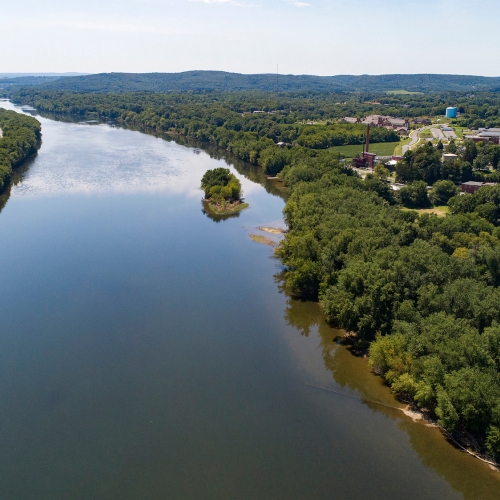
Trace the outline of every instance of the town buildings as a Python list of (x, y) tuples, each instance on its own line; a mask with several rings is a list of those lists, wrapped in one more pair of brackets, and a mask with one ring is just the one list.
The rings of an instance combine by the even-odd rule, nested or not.
[(482, 187), (485, 186), (493, 186), (497, 184), (495, 183), (491, 183), (472, 181), (467, 181), (469, 182), (465, 182), (461, 185), (461, 189), (462, 193), (466, 193), (473, 194)]
[(408, 120), (404, 118), (397, 118), (389, 116), (379, 115), (369, 115), (364, 118), (346, 117), (343, 118), (343, 121), (347, 123), (359, 123), (372, 126), (370, 127), (383, 127), (388, 129), (397, 131), (401, 135), (407, 135), (410, 127)]
[(429, 119), (427, 118), (414, 118), (412, 122), (416, 125), (431, 125), (432, 123), (433, 122)]
[(490, 142), (496, 144), (500, 144), (500, 128), (479, 128), (477, 133), (473, 135), (464, 135), (464, 139), (469, 139), (475, 142)]

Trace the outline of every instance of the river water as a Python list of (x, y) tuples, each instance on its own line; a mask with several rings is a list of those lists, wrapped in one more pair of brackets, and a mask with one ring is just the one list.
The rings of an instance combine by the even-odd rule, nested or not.
[[(334, 340), (339, 333), (326, 325), (316, 304), (293, 301), (280, 291), (279, 266), (271, 247), (254, 243), (249, 234), (261, 234), (257, 226), (283, 226), (281, 212), (284, 206), (282, 191), (247, 165), (151, 135), (101, 124), (67, 123), (40, 117), (44, 141), (38, 155), (18, 172), (12, 189), (3, 195), (4, 207), (0, 215), (0, 299), (2, 320), (0, 334), (0, 495), (7, 500), (204, 499), (491, 499), (500, 497), (500, 475), (450, 446), (437, 431), (405, 416), (402, 412), (367, 400), (398, 406), (389, 391), (369, 370), (365, 360), (354, 357)], [(203, 212), (199, 182), (206, 169), (228, 165), (241, 181), (250, 209), (225, 220), (215, 220)]]

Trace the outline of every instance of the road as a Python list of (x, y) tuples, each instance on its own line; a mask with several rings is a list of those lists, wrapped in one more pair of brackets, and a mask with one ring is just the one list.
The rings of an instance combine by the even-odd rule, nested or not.
[(402, 146), (402, 153), (405, 154), (408, 149), (412, 146), (417, 143), (419, 139), (418, 135), (420, 131), (420, 129), (419, 129), (412, 131), (410, 134), (411, 141), (407, 144)]
[(440, 128), (434, 127), (423, 127), (425, 128), (415, 130), (410, 133), (411, 142), (407, 144), (402, 147), (402, 151), (403, 155), (407, 151), (419, 141), (419, 133), (426, 129), (430, 131), (434, 139), (444, 140), (457, 139), (456, 133), (453, 130), (449, 131), (444, 131)]
[(431, 128), (430, 130), (432, 134), (435, 139), (444, 140), (446, 140), (446, 138), (443, 132), (440, 128)]

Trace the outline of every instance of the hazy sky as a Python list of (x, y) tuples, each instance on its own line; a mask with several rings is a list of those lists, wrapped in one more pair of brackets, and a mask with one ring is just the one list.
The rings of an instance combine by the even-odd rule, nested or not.
[(498, 37), (500, 21), (500, 0), (114, 0), (0, 0), (0, 72), (175, 72), (196, 69), (213, 69), (247, 73), (275, 72), (277, 62), (281, 73), (330, 75), (337, 74), (430, 73), (472, 74), (500, 76)]

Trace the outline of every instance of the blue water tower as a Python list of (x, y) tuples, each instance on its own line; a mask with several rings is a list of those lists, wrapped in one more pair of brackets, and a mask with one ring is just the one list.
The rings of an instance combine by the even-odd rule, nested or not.
[(456, 118), (457, 116), (457, 107), (447, 107), (446, 112), (446, 118)]

